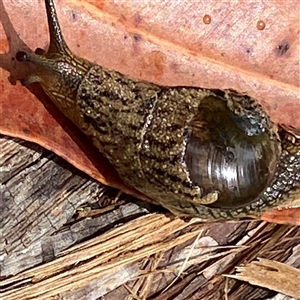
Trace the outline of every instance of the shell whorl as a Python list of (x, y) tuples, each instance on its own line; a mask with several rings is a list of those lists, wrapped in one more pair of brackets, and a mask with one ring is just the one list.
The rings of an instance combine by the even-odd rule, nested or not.
[[(218, 199), (211, 207), (220, 207), (227, 208), (240, 206), (249, 203), (259, 195), (271, 182), (274, 176), (276, 165), (280, 151), (276, 127), (263, 115), (263, 111), (257, 104), (253, 103), (247, 107), (252, 98), (244, 96), (240, 96), (238, 100), (242, 109), (239, 115), (230, 110), (226, 104), (226, 100), (222, 100), (215, 97), (209, 97), (205, 98), (200, 102), (199, 111), (194, 118), (189, 127), (189, 136), (186, 149), (185, 159), (192, 181), (203, 188), (203, 190), (206, 194), (215, 190), (219, 191)], [(251, 113), (253, 118), (249, 121)]]
[(47, 54), (18, 52), (16, 56), (18, 61), (29, 61), (36, 65), (36, 71), (22, 81), (25, 85), (38, 82), (58, 108), (86, 134), (91, 138), (94, 144), (109, 160), (126, 183), (137, 189), (177, 215), (201, 217), (205, 219), (217, 219), (240, 218), (255, 215), (286, 200), (290, 196), (299, 193), (300, 185), (300, 150), (299, 139), (273, 123), (258, 103), (252, 98), (230, 90), (221, 91), (187, 87), (165, 87), (146, 82), (140, 82), (129, 78), (119, 73), (91, 63), (74, 55), (69, 49), (63, 38), (52, 0), (45, 0), (50, 34), (50, 45)]

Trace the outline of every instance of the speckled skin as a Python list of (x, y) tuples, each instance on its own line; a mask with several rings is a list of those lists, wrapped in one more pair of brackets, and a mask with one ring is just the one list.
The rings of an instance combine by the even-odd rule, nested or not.
[[(296, 137), (280, 128), (278, 133), (277, 128), (253, 98), (230, 91), (215, 91), (198, 88), (178, 87), (164, 87), (145, 82), (135, 81), (117, 72), (109, 70), (93, 64), (72, 54), (63, 40), (54, 7), (53, 1), (47, 0), (46, 5), (51, 39), (49, 51), (44, 55), (27, 54), (23, 52), (17, 53), (17, 61), (30, 61), (36, 64), (37, 70), (22, 82), (26, 85), (38, 81), (44, 90), (61, 111), (92, 139), (93, 143), (109, 160), (119, 173), (124, 182), (142, 192), (178, 216), (200, 217), (206, 219), (235, 219), (258, 215), (263, 211), (281, 203), (285, 200), (300, 194), (300, 142)], [(192, 137), (196, 137), (196, 146), (199, 139), (205, 148), (214, 141), (213, 131), (217, 134), (225, 132), (239, 132), (236, 139), (238, 144), (244, 144), (245, 139), (259, 155), (254, 156), (254, 166), (266, 164), (268, 172), (260, 177), (252, 172), (244, 174), (243, 166), (233, 166), (241, 168), (244, 175), (258, 192), (243, 202), (220, 202), (220, 190), (200, 185), (191, 179), (194, 163), (188, 164), (189, 155), (188, 147), (192, 142)], [(224, 122), (224, 128), (215, 128), (213, 124), (222, 124), (213, 121), (214, 110), (208, 127), (204, 126), (207, 115), (201, 115), (201, 105), (209, 98), (217, 106), (225, 104), (224, 114), (229, 116), (235, 122)], [(208, 168), (205, 157), (196, 161), (202, 169)], [(236, 147), (231, 145), (227, 146), (219, 145), (214, 151)], [(242, 163), (238, 159), (240, 153), (236, 153), (233, 162)]]

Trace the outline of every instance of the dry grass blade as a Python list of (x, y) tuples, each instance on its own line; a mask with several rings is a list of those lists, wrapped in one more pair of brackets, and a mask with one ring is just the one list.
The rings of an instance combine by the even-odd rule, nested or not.
[(131, 294), (124, 300), (143, 299), (147, 299), (151, 288), (156, 271), (157, 268), (163, 257), (164, 252), (159, 252), (152, 257), (148, 259), (145, 259), (141, 267), (144, 270), (145, 274), (144, 276), (139, 276), (141, 277), (136, 280), (132, 289), (130, 288), (125, 284), (124, 286)]
[(66, 292), (73, 287), (75, 283), (77, 288), (96, 278), (101, 278), (103, 275), (113, 271), (117, 267), (126, 265), (161, 251), (165, 251), (185, 242), (195, 237), (199, 234), (199, 229), (180, 235), (176, 238), (168, 239), (169, 235), (181, 230), (190, 225), (182, 220), (157, 214), (151, 214), (139, 218), (125, 224), (86, 242), (72, 248), (62, 254), (62, 256), (51, 262), (24, 272), (20, 274), (7, 279), (1, 282), (0, 288), (4, 289), (7, 285), (10, 289), (2, 294), (2, 300), (27, 299), (47, 299), (55, 295)]

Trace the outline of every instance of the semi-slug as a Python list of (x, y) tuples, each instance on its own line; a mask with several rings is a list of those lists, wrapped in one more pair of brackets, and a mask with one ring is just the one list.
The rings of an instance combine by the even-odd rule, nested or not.
[(300, 139), (272, 122), (269, 117), (255, 99), (231, 90), (222, 91), (188, 87), (167, 87), (131, 79), (115, 71), (106, 69), (74, 55), (65, 43), (57, 17), (53, 0), (45, 0), (50, 34), (50, 45), (47, 54), (37, 48), (35, 54), (27, 53), (21, 51), (16, 54), (16, 59), (21, 62), (28, 61), (36, 65), (35, 72), (21, 81), (25, 85), (38, 82), (45, 92), (60, 110), (88, 136), (92, 139), (93, 143), (117, 170), (124, 182), (145, 194), (178, 216), (200, 217), (208, 220), (215, 219), (235, 219), (258, 215), (267, 209), (276, 206), (289, 198), (300, 197)]

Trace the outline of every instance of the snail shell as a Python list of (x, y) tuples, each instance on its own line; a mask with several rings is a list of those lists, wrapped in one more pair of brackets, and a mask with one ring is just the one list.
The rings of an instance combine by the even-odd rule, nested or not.
[(299, 139), (273, 124), (267, 115), (254, 99), (230, 90), (221, 91), (187, 87), (165, 87), (146, 82), (133, 80), (119, 73), (91, 63), (74, 55), (67, 46), (63, 38), (52, 0), (45, 0), (50, 33), (50, 47), (46, 54), (37, 49), (35, 55), (19, 51), (16, 56), (18, 61), (30, 61), (36, 65), (36, 71), (22, 81), (25, 85), (38, 82), (58, 108), (86, 134), (91, 138), (94, 144), (110, 161), (125, 182), (155, 200), (174, 213), (181, 216), (194, 216), (210, 219), (242, 218), (251, 215), (256, 215), (294, 195), (299, 194), (300, 184), (300, 150)]

